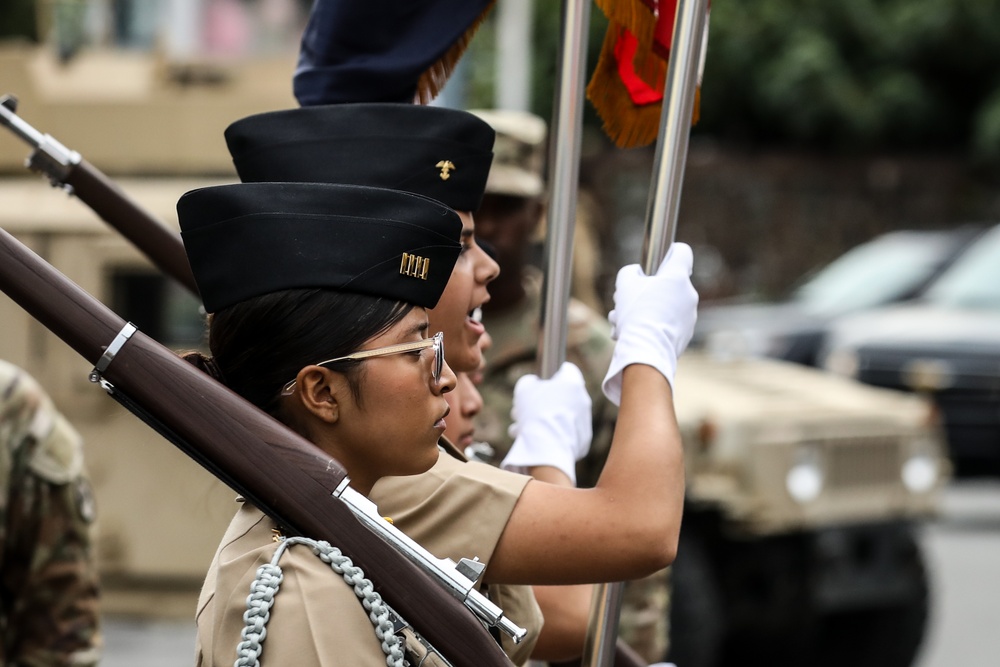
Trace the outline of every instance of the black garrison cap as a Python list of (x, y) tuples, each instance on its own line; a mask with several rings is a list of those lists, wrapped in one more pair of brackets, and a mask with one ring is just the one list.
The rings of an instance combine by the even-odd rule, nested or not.
[(285, 289), (319, 287), (385, 297), (430, 308), (437, 304), (462, 248), (459, 240), (462, 224), (456, 213), (440, 203), (417, 195), (371, 187), (306, 183), (254, 183), (206, 187), (185, 193), (178, 202), (177, 209), (185, 247), (206, 311), (215, 312), (249, 298)]
[(488, 123), (465, 111), (409, 104), (344, 104), (298, 108), (253, 115), (234, 122), (225, 130), (225, 139), (242, 182), (279, 181), (341, 183), (373, 186), (416, 193), (440, 201), (458, 211), (473, 211), (479, 208), (489, 174), (495, 133)]

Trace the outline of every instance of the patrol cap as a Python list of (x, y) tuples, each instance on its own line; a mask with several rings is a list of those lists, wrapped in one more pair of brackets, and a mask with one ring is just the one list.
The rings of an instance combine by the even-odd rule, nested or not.
[(486, 122), (467, 112), (453, 109), (406, 104), (374, 104), (361, 103), (307, 107), (257, 114), (234, 122), (225, 130), (225, 139), (242, 182), (278, 181), (340, 183), (374, 186), (415, 193), (440, 201), (458, 211), (474, 211), (479, 207), (490, 169), (495, 132)]
[(183, 194), (176, 207), (185, 247), (206, 311), (215, 312), (249, 298), (290, 288), (331, 288), (394, 299), (429, 308), (436, 306), (461, 251), (460, 236), (462, 224), (456, 213), (440, 203), (417, 195), (372, 187), (307, 183), (254, 183), (206, 187)]
[(546, 146), (545, 142), (547, 127), (545, 121), (537, 115), (528, 112), (511, 110), (471, 110), (470, 112), (488, 123), (496, 132), (493, 163), (486, 186), (486, 193), (524, 197), (536, 197), (542, 194), (545, 188), (543, 174)]

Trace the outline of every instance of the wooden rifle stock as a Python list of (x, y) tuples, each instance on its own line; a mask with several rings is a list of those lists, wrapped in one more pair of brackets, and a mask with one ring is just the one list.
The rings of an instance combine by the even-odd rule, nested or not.
[[(347, 474), (336, 460), (142, 333), (137, 331), (120, 349), (102, 375), (125, 405), (141, 408), (141, 417), (170, 439), (178, 447), (290, 531), (332, 543), (363, 568), (383, 598), (452, 663), (465, 667), (511, 665), (499, 646), (462, 603), (442, 590), (432, 579), (376, 535), (359, 524), (345, 504), (331, 495)], [(7, 233), (0, 229), (0, 289), (87, 360), (98, 360), (127, 323)]]

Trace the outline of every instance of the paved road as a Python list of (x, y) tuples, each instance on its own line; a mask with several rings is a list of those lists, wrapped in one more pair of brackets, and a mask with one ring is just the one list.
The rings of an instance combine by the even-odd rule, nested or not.
[(101, 663), (101, 667), (188, 667), (194, 665), (194, 643), (195, 633), (193, 620), (149, 621), (119, 617), (105, 618), (105, 655)]
[(1000, 481), (957, 482), (945, 495), (941, 518), (924, 530), (925, 553), (932, 573), (934, 590), (933, 612), (928, 638), (916, 667), (995, 667), (1000, 664), (1000, 626), (996, 623), (1000, 613)]
[[(916, 667), (995, 667), (1000, 664), (1000, 627), (996, 624), (1000, 613), (1000, 481), (957, 482), (945, 495), (940, 519), (926, 526), (922, 536), (929, 568), (933, 578), (933, 611), (928, 637)], [(108, 618), (106, 622), (106, 656), (102, 667), (185, 667), (193, 663), (194, 621), (146, 621), (124, 618)]]

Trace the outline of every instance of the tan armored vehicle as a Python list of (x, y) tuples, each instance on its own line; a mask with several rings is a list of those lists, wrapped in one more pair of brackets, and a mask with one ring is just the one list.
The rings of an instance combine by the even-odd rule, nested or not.
[(869, 387), (789, 362), (748, 358), (725, 361), (691, 350), (680, 361), (677, 380), (676, 407), (686, 450), (687, 504), (678, 559), (675, 564), (671, 639), (676, 663), (693, 667), (724, 664), (905, 666), (911, 664), (923, 636), (928, 607), (928, 582), (912, 523), (933, 514), (940, 489), (949, 475), (942, 433), (933, 405), (914, 396)]
[[(152, 55), (120, 52), (83, 52), (67, 65), (56, 63), (50, 51), (0, 45), (0, 82), (20, 100), (18, 112), (32, 125), (56, 139), (114, 178), (116, 184), (153, 216), (176, 229), (175, 202), (187, 189), (237, 180), (221, 133), (230, 122), (251, 113), (294, 106), (289, 81), (294, 59), (253, 61), (227, 66), (215, 64), (173, 66)], [(0, 294), (0, 357), (21, 364), (41, 382), (85, 438), (85, 455), (98, 502), (98, 557), (102, 575), (103, 611), (190, 616), (204, 575), (219, 540), (235, 510), (235, 494), (88, 381), (89, 365), (4, 295)], [(192, 349), (202, 344), (203, 325), (196, 299), (159, 272), (123, 237), (100, 220), (86, 205), (28, 172), (23, 165), (29, 147), (0, 127), (0, 226), (140, 329), (173, 349)]]

